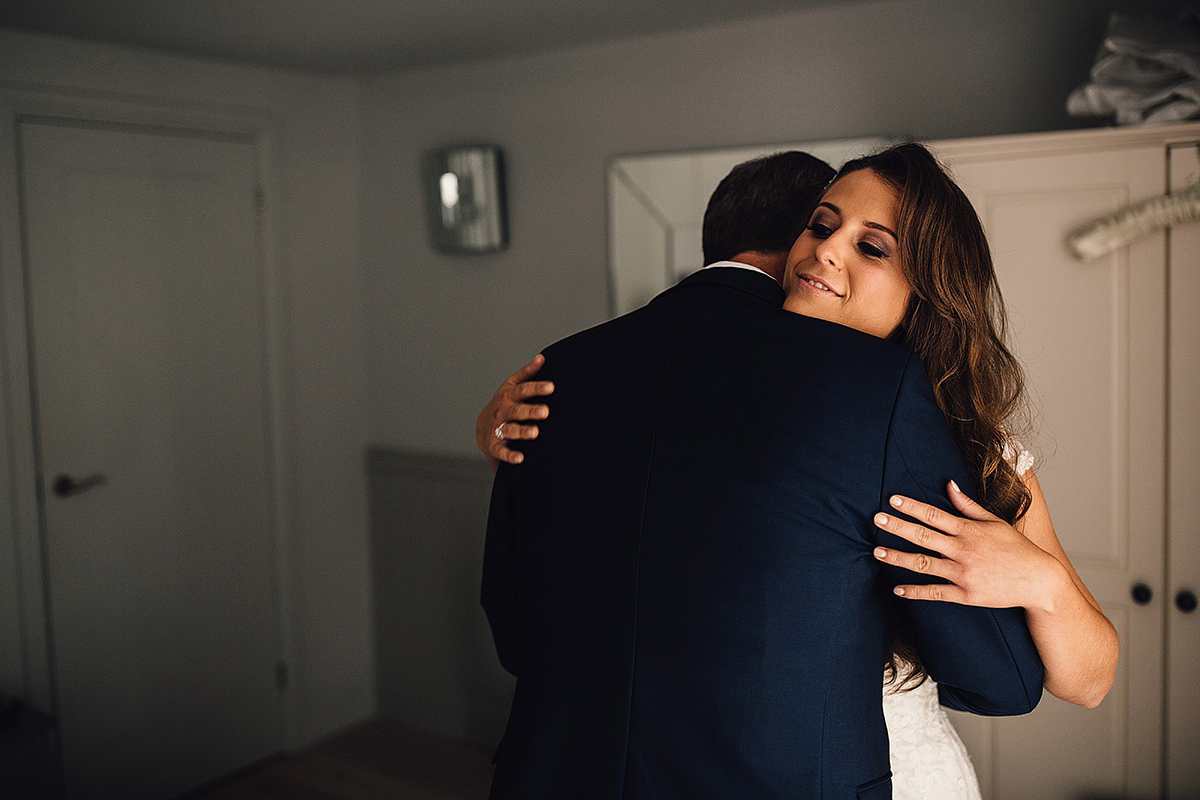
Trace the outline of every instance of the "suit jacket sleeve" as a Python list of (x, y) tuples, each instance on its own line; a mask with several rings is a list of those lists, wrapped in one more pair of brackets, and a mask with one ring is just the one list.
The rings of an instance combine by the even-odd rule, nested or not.
[(518, 626), (514, 546), (514, 516), (511, 467), (501, 463), (494, 480), (488, 518), (484, 552), (481, 597), (481, 602), (490, 625), (494, 643), (501, 665), (515, 677), (518, 673)]
[[(988, 609), (935, 601), (895, 599), (907, 621), (918, 652), (929, 675), (938, 682), (942, 704), (952, 708), (984, 715), (1010, 715), (1027, 713), (1036, 706), (1042, 694), (1043, 666), (1031, 638), (1022, 608)], [(959, 449), (936, 402), (923, 364), (912, 355), (902, 379), (889, 428), (880, 507), (890, 510), (886, 498), (900, 493), (957, 514), (946, 496), (946, 483), (953, 478), (969, 495), (977, 496), (974, 479), (968, 474)], [(928, 583), (938, 580), (885, 564), (882, 576), (893, 586), (899, 583)], [(877, 531), (881, 545), (913, 552), (920, 549), (886, 531)]]

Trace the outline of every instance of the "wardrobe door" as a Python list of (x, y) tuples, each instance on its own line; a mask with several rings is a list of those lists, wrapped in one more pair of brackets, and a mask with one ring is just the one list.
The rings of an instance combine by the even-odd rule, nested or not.
[[(1164, 578), (1165, 408), (1165, 235), (1156, 234), (1087, 264), (1073, 258), (1064, 244), (1069, 233), (1092, 219), (1165, 191), (1162, 144), (1103, 150), (1094, 136), (1078, 149), (1013, 137), (989, 147), (948, 145), (941, 150), (986, 226), (1010, 319), (1013, 344), (1027, 371), (1035, 411), (1034, 434), (1024, 443), (1038, 457), (1034, 469), (1044, 490), (1059, 537), (1077, 569), (1119, 632), (1123, 651), (1114, 688), (1098, 709), (1085, 709), (1045, 695), (1039, 708), (1027, 717), (995, 720), (954, 714), (979, 770), (985, 796), (991, 800), (1028, 798), (1151, 797), (1160, 795), (1162, 738), (1163, 604), (1168, 601)], [(1143, 604), (1133, 599), (1135, 586), (1148, 587), (1151, 599)]]
[[(1196, 477), (1200, 472), (1200, 227), (1194, 223), (1177, 226), (1169, 232), (1170, 303), (1169, 308), (1170, 363), (1168, 463), (1171, 477), (1168, 495), (1168, 553), (1165, 601), (1167, 620), (1167, 781), (1169, 798), (1200, 798), (1200, 706), (1200, 682), (1194, 677), (1200, 665), (1200, 612), (1196, 608), (1196, 597), (1200, 590), (1200, 493), (1196, 489)], [(1195, 143), (1170, 148), (1170, 188), (1175, 192), (1200, 180), (1200, 157)]]

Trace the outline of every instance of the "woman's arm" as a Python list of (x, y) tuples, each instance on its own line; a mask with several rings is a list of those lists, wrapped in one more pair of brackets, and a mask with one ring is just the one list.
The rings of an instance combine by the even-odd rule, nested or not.
[(876, 525), (942, 557), (877, 548), (874, 555), (881, 560), (916, 572), (949, 580), (948, 584), (898, 585), (895, 592), (911, 600), (935, 600), (995, 608), (1024, 606), (1029, 628), (1045, 668), (1044, 688), (1059, 698), (1090, 708), (1099, 704), (1113, 684), (1119, 646), (1116, 632), (1076, 573), (1056, 536), (1044, 496), (1031, 470), (1024, 476), (1032, 494), (1029, 512), (1013, 527), (991, 514), (950, 484), (949, 497), (962, 518), (907, 497), (892, 497), (892, 506), (925, 524), (921, 525), (887, 514), (876, 515)]
[(531, 362), (507, 377), (497, 390), (492, 399), (481, 411), (476, 423), (476, 442), (479, 449), (487, 458), (494, 472), (502, 461), (516, 465), (523, 460), (523, 454), (506, 446), (508, 441), (534, 439), (540, 431), (536, 425), (520, 423), (548, 418), (549, 406), (530, 403), (529, 398), (553, 394), (554, 387), (552, 382), (531, 380), (544, 363), (544, 356), (538, 354)]
[(1046, 668), (1045, 688), (1056, 696), (1089, 708), (1097, 706), (1113, 685), (1119, 649), (1117, 633), (1072, 565), (1056, 535), (1046, 501), (1036, 477), (1031, 469), (1024, 477), (1031, 492), (1031, 505), (1025, 516), (1017, 523), (1017, 529), (1042, 550), (1051, 554), (1066, 571), (1071, 584), (1055, 583), (1057, 592), (1047, 592), (1045, 607), (1027, 607), (1027, 616), (1031, 631)]

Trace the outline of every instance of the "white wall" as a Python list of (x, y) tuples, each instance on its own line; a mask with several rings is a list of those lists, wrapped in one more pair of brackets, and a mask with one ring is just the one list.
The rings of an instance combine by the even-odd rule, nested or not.
[[(365, 479), (367, 416), (359, 223), (361, 89), (355, 82), (167, 57), (149, 53), (0, 31), (0, 90), (33, 89), (54, 96), (101, 99), (146, 106), (268, 118), (278, 137), (270, 153), (267, 224), (280, 286), (284, 479), (287, 485), (285, 574), (286, 616), (292, 639), (293, 744), (310, 741), (373, 713), (375, 700)], [(12, 608), (0, 608), (0, 652), (20, 652), (21, 642), (12, 640)], [(4, 591), (0, 604), (13, 599)]]
[[(940, 138), (1059, 129), (1095, 123), (1074, 121), (1063, 111), (1067, 93), (1085, 79), (1114, 2), (1088, 0), (879, 0), (820, 8), (707, 29), (536, 55), (394, 74), (367, 82), (364, 137), (363, 260), (367, 282), (372, 441), (397, 447), (471, 453), (474, 417), (502, 378), (550, 342), (607, 317), (605, 165), (615, 154), (877, 135), (911, 135)], [(452, 257), (430, 249), (419, 194), (419, 157), (425, 149), (464, 140), (501, 144), (507, 160), (511, 247), (492, 256)]]

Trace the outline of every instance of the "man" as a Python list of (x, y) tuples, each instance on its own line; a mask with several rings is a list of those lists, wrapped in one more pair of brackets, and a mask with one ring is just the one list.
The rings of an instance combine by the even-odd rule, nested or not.
[[(809, 213), (836, 172), (829, 164), (804, 152), (786, 151), (738, 164), (723, 178), (710, 197), (702, 224), (702, 253), (707, 266), (735, 266), (762, 271), (782, 285), (789, 249), (805, 227)], [(524, 459), (520, 450), (509, 448), (508, 441), (535, 438), (538, 432), (536, 425), (520, 425), (489, 414), (502, 398), (520, 420), (538, 420), (549, 414), (546, 406), (524, 402), (531, 398), (550, 394), (554, 390), (550, 381), (531, 381), (542, 365), (542, 355), (508, 377), (497, 391), (494, 400), (477, 419), (476, 444), (495, 470), (500, 462), (519, 463)]]
[[(973, 487), (919, 363), (900, 346), (853, 330), (780, 310), (782, 288), (762, 272), (781, 267), (795, 233), (763, 224), (770, 216), (753, 208), (756, 196), (769, 207), (781, 197), (764, 178), (741, 185), (738, 177), (771, 174), (770, 159), (739, 166), (716, 191), (705, 218), (705, 259), (717, 261), (636, 311), (548, 347), (540, 376), (555, 381), (554, 415), (542, 421), (540, 437), (524, 443), (521, 467), (500, 466), (494, 486), (485, 553), (483, 599), (502, 664), (519, 679), (508, 727), (498, 751), (493, 798), (890, 798), (887, 739), (880, 708), (881, 673), (899, 611), (870, 551), (879, 537), (871, 518), (888, 495), (939, 497), (948, 479)], [(914, 603), (902, 611), (948, 703), (982, 713), (1023, 713), (1040, 698), (1041, 667), (1019, 611)], [(825, 168), (800, 201), (777, 216), (799, 227), (831, 173)], [(742, 223), (723, 223), (750, 207)]]

